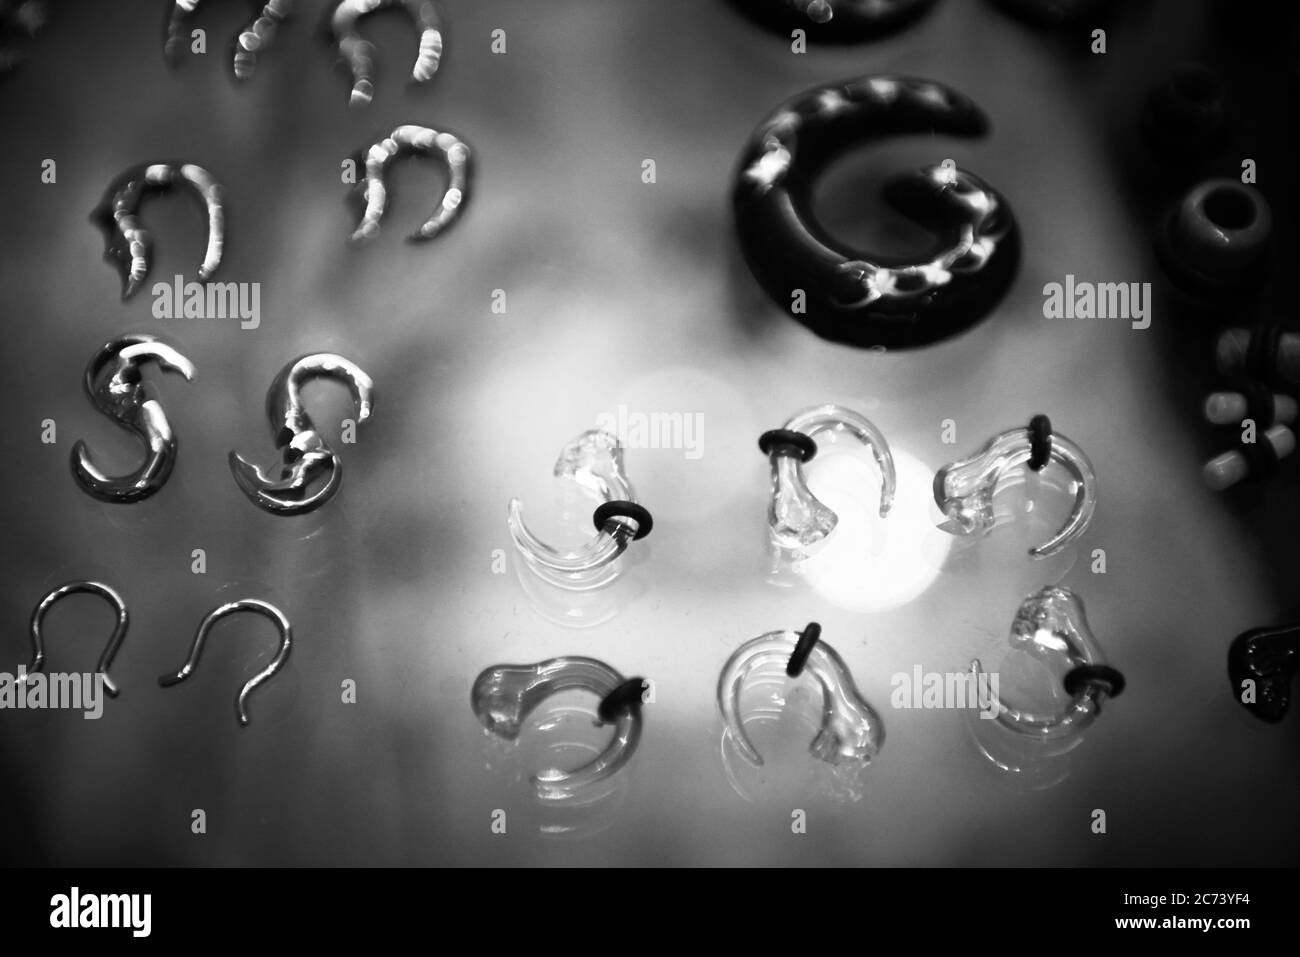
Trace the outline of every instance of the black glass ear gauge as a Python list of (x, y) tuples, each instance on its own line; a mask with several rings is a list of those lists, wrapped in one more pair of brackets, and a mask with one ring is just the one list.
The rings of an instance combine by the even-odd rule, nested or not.
[(1239, 635), (1231, 644), (1228, 657), (1228, 672), (1233, 694), (1250, 713), (1261, 720), (1272, 723), (1280, 722), (1288, 713), (1290, 702), (1290, 687), (1300, 664), (1300, 623), (1279, 626), (1254, 628)]

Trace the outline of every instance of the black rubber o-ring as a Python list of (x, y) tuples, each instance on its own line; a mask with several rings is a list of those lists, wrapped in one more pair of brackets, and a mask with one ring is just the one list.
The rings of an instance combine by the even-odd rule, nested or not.
[(593, 511), (593, 522), (597, 530), (602, 530), (608, 521), (615, 518), (627, 518), (637, 523), (637, 529), (632, 540), (639, 540), (647, 536), (653, 527), (653, 519), (650, 512), (640, 504), (623, 500), (614, 500), (602, 504)]
[(796, 456), (805, 463), (812, 459), (817, 451), (817, 445), (811, 437), (801, 432), (787, 429), (774, 429), (763, 433), (759, 438), (758, 445), (763, 454), (770, 457), (774, 454)]
[(620, 684), (601, 700), (597, 710), (598, 717), (603, 724), (613, 722), (626, 712), (639, 710), (647, 685), (646, 679), (639, 677), (634, 677)]
[(800, 634), (799, 638), (787, 664), (786, 672), (788, 676), (795, 677), (801, 674), (814, 647), (820, 639), (821, 627), (818, 622), (810, 622)]
[(1037, 472), (1042, 470), (1050, 460), (1052, 444), (1052, 427), (1049, 417), (1043, 414), (1036, 414), (1030, 421), (1028, 428), (1031, 445), (1031, 456), (1027, 466), (1033, 471)]
[(1126, 685), (1125, 678), (1119, 670), (1107, 665), (1088, 664), (1075, 667), (1065, 675), (1063, 683), (1066, 693), (1073, 696), (1087, 686), (1099, 686), (1110, 697), (1118, 697), (1123, 691)]

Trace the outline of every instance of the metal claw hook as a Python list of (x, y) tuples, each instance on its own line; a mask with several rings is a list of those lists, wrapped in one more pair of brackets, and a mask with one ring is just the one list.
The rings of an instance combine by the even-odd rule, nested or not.
[(383, 9), (398, 8), (404, 9), (420, 33), (418, 55), (412, 71), (412, 80), (417, 83), (428, 82), (437, 71), (443, 51), (442, 20), (438, 4), (432, 0), (340, 0), (330, 16), (330, 29), (337, 51), (346, 62), (354, 79), (349, 103), (353, 107), (364, 107), (374, 99), (374, 73), (375, 47), (360, 34), (357, 23), (363, 16)]
[(637, 503), (632, 486), (624, 473), (622, 448), (616, 435), (600, 430), (587, 430), (563, 448), (554, 468), (554, 477), (570, 479), (605, 502), (593, 512), (593, 521), (598, 531), (596, 537), (579, 548), (563, 551), (546, 544), (530, 531), (524, 522), (522, 501), (512, 498), (508, 507), (508, 524), (513, 542), (530, 569), (545, 581), (570, 590), (586, 590), (606, 585), (618, 575), (613, 564), (631, 542), (649, 535), (653, 522), (649, 511)]
[[(255, 69), (258, 55), (270, 42), (277, 27), (289, 17), (293, 0), (251, 0), (250, 5), (258, 11), (255, 17), (239, 34), (236, 40), (232, 63), (233, 74), (237, 80), (249, 80)], [(189, 24), (202, 0), (174, 0), (168, 21), (164, 49), (164, 56), (174, 65), (189, 39)]]
[(727, 730), (742, 755), (755, 766), (765, 763), (745, 732), (740, 699), (750, 675), (758, 670), (788, 675), (796, 650), (802, 660), (800, 670), (811, 673), (821, 686), (823, 695), (822, 724), (809, 749), (813, 757), (834, 765), (866, 765), (879, 753), (884, 741), (884, 728), (878, 716), (856, 688), (849, 668), (832, 647), (820, 640), (818, 628), (818, 640), (811, 644), (801, 641), (802, 633), (789, 630), (768, 632), (745, 643), (733, 653), (724, 666), (717, 687), (717, 699)]
[(119, 689), (109, 674), (109, 669), (125, 637), (129, 623), (129, 614), (124, 601), (118, 592), (104, 583), (88, 580), (77, 580), (60, 585), (46, 594), (33, 611), (30, 620), (30, 634), (33, 653), (32, 661), (26, 672), (30, 674), (43, 672), (46, 656), (42, 627), (43, 619), (51, 607), (65, 596), (80, 593), (96, 594), (102, 597), (112, 605), (116, 613), (116, 622), (113, 631), (100, 656), (96, 669), (97, 673), (103, 676), (104, 688), (111, 697), (118, 697)]
[[(237, 485), (256, 505), (273, 514), (292, 515), (309, 513), (329, 501), (341, 483), (343, 463), (316, 428), (302, 401), (300, 390), (307, 382), (320, 378), (331, 378), (349, 386), (357, 409), (357, 426), (367, 421), (373, 411), (374, 383), (360, 367), (344, 357), (329, 352), (301, 356), (283, 368), (272, 383), (267, 394), (266, 409), (275, 443), (281, 454), (280, 476), (275, 478), (231, 450), (229, 463)], [(320, 486), (314, 493), (310, 488), (319, 482)]]
[[(1013, 469), (1030, 464), (1036, 453), (1044, 454), (1034, 428), (1010, 429), (994, 437), (975, 455), (949, 463), (938, 470), (932, 483), (935, 503), (948, 519), (939, 527), (953, 535), (978, 536), (988, 533), (997, 523), (992, 502), (1004, 479)], [(1060, 552), (1084, 533), (1093, 516), (1097, 499), (1096, 476), (1090, 461), (1078, 446), (1060, 432), (1052, 432), (1047, 460), (1065, 468), (1073, 480), (1075, 499), (1070, 516), (1058, 533), (1046, 542), (1028, 550), (1032, 558), (1045, 558)]]
[(141, 366), (152, 361), (164, 371), (175, 372), (192, 381), (196, 374), (195, 366), (183, 355), (153, 335), (137, 333), (124, 335), (106, 343), (93, 356), (85, 371), (84, 386), (95, 408), (143, 440), (149, 451), (146, 461), (132, 473), (118, 477), (108, 477), (92, 463), (85, 440), (78, 440), (72, 449), (71, 464), (74, 478), (83, 490), (100, 500), (118, 503), (137, 502), (155, 493), (165, 484), (174, 466), (178, 443), (160, 403), (151, 396), (141, 376)]
[(409, 237), (410, 242), (435, 238), (455, 222), (468, 198), (471, 161), (471, 151), (466, 143), (453, 134), (415, 125), (401, 125), (387, 137), (370, 146), (363, 155), (365, 174), (356, 191), (364, 206), (359, 224), (350, 237), (353, 242), (365, 241), (377, 235), (387, 207), (388, 195), (384, 177), (387, 169), (398, 156), (412, 154), (443, 158), (448, 169), (448, 183), (439, 205), (432, 215)]
[(782, 548), (806, 550), (823, 541), (837, 526), (838, 516), (813, 495), (806, 483), (803, 466), (816, 452), (816, 442), (802, 443), (787, 433), (796, 433), (812, 440), (824, 432), (847, 432), (870, 449), (881, 474), (879, 515), (884, 519), (891, 508), (896, 489), (895, 465), (887, 441), (876, 426), (857, 412), (835, 404), (825, 404), (797, 412), (779, 429), (760, 437), (760, 448), (769, 458), (771, 466), (771, 489), (768, 517), (769, 530), (774, 543)]
[(226, 603), (214, 609), (204, 617), (197, 630), (189, 656), (182, 667), (174, 674), (163, 675), (159, 679), (160, 686), (166, 688), (182, 682), (192, 674), (197, 665), (210, 630), (217, 621), (238, 611), (255, 612), (269, 619), (276, 624), (281, 636), (280, 645), (270, 664), (251, 678), (242, 687), (236, 699), (236, 715), (241, 726), (247, 726), (251, 720), (248, 714), (246, 701), (252, 691), (275, 675), (284, 664), (290, 653), (292, 645), (292, 627), (284, 613), (274, 605), (259, 599), (248, 598)]
[[(509, 741), (517, 739), (527, 716), (546, 699), (562, 691), (578, 689), (592, 692), (602, 702), (626, 684), (624, 677), (607, 664), (592, 658), (569, 656), (546, 660), (533, 665), (497, 665), (486, 669), (475, 679), (470, 701), (475, 714), (489, 732)], [(568, 771), (557, 768), (544, 769), (531, 776), (539, 800), (554, 801), (574, 797), (614, 775), (630, 760), (641, 737), (641, 709), (634, 704), (608, 716), (615, 727), (613, 735), (601, 753), (581, 767)]]
[(224, 191), (218, 182), (203, 168), (193, 164), (177, 162), (159, 162), (133, 166), (114, 180), (91, 216), (104, 231), (106, 240), (105, 258), (115, 263), (123, 279), (123, 301), (133, 295), (146, 280), (151, 264), (152, 237), (141, 223), (137, 213), (146, 194), (167, 192), (179, 183), (190, 187), (203, 202), (208, 218), (207, 249), (197, 274), (201, 280), (208, 281), (220, 266), (224, 242)]

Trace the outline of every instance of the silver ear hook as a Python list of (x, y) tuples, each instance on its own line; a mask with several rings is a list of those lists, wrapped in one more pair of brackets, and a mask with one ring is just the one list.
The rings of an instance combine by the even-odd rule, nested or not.
[(810, 745), (810, 753), (818, 759), (834, 765), (867, 765), (883, 747), (884, 729), (880, 719), (855, 686), (849, 668), (832, 647), (818, 640), (816, 633), (811, 641), (801, 640), (816, 626), (810, 626), (802, 633), (788, 630), (768, 632), (741, 645), (724, 665), (717, 687), (717, 700), (727, 729), (741, 754), (754, 765), (762, 766), (763, 760), (745, 732), (740, 699), (742, 690), (753, 672), (779, 668), (788, 674), (808, 670), (817, 680), (823, 692), (822, 726)]
[[(1059, 663), (1064, 669), (1064, 687), (1073, 700), (1060, 714), (1043, 715), (1010, 707), (999, 698), (995, 698), (997, 723), (1010, 731), (1042, 739), (1059, 739), (1085, 730), (1100, 714), (1102, 702), (1121, 693), (1125, 684), (1122, 674), (1106, 664), (1104, 656), (1088, 625), (1082, 601), (1069, 588), (1049, 586), (1026, 598), (1019, 607), (1010, 629), (1010, 642), (1013, 647), (1025, 650), (1042, 660)], [(970, 669), (976, 689), (984, 687), (981, 663), (975, 658)]]
[(83, 490), (101, 500), (118, 503), (137, 502), (157, 492), (166, 482), (174, 466), (178, 443), (160, 403), (150, 396), (141, 376), (141, 366), (152, 361), (164, 370), (181, 374), (187, 380), (193, 380), (197, 370), (190, 361), (171, 346), (149, 334), (126, 334), (105, 344), (93, 356), (85, 371), (84, 386), (94, 406), (123, 428), (137, 435), (150, 450), (145, 462), (133, 472), (121, 477), (108, 477), (92, 463), (85, 440), (78, 440), (72, 449), (71, 464), (74, 477)]
[(385, 185), (385, 172), (398, 156), (409, 154), (443, 158), (448, 172), (448, 182), (439, 206), (409, 239), (415, 241), (433, 239), (454, 223), (468, 198), (471, 158), (471, 151), (466, 143), (453, 134), (415, 125), (401, 125), (387, 137), (370, 146), (363, 155), (365, 175), (357, 190), (365, 205), (359, 224), (350, 237), (353, 242), (368, 240), (378, 234), (387, 206), (387, 189)]
[(117, 697), (120, 691), (109, 674), (109, 669), (125, 637), (129, 623), (129, 614), (121, 595), (108, 585), (96, 581), (80, 580), (66, 583), (55, 588), (45, 595), (33, 611), (30, 620), (30, 634), (33, 653), (32, 661), (27, 670), (29, 674), (43, 672), (46, 658), (42, 626), (45, 615), (54, 604), (67, 595), (82, 593), (96, 594), (102, 597), (112, 605), (116, 613), (116, 622), (112, 633), (99, 658), (96, 671), (103, 676), (104, 688), (110, 696)]
[(375, 47), (360, 34), (357, 25), (360, 18), (378, 10), (400, 8), (406, 11), (420, 34), (418, 55), (412, 71), (412, 80), (418, 83), (428, 82), (437, 71), (443, 51), (442, 20), (438, 4), (432, 0), (340, 0), (329, 19), (336, 50), (347, 63), (354, 79), (349, 104), (354, 107), (364, 107), (373, 100)]
[[(350, 387), (357, 409), (357, 424), (365, 423), (373, 411), (374, 385), (370, 377), (353, 362), (336, 354), (318, 353), (299, 357), (280, 371), (268, 391), (266, 409), (275, 443), (281, 454), (280, 477), (274, 478), (233, 451), (229, 455), (229, 463), (237, 485), (256, 505), (273, 514), (292, 515), (308, 513), (326, 503), (337, 490), (342, 478), (342, 462), (317, 430), (302, 401), (299, 389), (309, 381), (319, 378), (333, 378)], [(319, 482), (321, 486), (313, 493), (310, 488)]]
[[(881, 473), (879, 515), (885, 518), (891, 507), (896, 489), (896, 473), (891, 451), (882, 433), (867, 419), (855, 411), (832, 403), (804, 410), (791, 417), (781, 429), (765, 433), (760, 439), (760, 448), (769, 458), (771, 465), (771, 494), (768, 512), (768, 524), (774, 544), (789, 549), (807, 549), (823, 541), (838, 524), (838, 516), (813, 495), (806, 484), (803, 467), (816, 453), (815, 437), (826, 432), (847, 432), (869, 448)], [(809, 441), (800, 441), (799, 436), (805, 436)]]
[[(255, 18), (240, 33), (236, 41), (232, 64), (234, 76), (240, 81), (251, 77), (255, 69), (258, 55), (271, 40), (278, 25), (286, 20), (292, 7), (292, 0), (252, 0), (251, 5), (260, 9)], [(166, 58), (174, 64), (183, 48), (189, 41), (189, 24), (202, 0), (174, 0), (168, 21), (164, 52)]]
[(1058, 533), (1045, 543), (1028, 550), (1032, 558), (1045, 558), (1060, 552), (1084, 533), (1093, 516), (1097, 499), (1096, 476), (1090, 461), (1078, 446), (1059, 432), (1050, 433), (1050, 450), (1041, 464), (1033, 462), (1036, 443), (1033, 427), (1009, 430), (994, 437), (976, 455), (944, 465), (935, 475), (933, 485), (934, 500), (948, 520), (939, 527), (952, 534), (978, 537), (990, 531), (997, 524), (992, 501), (1003, 480), (1012, 470), (1024, 465), (1041, 467), (1049, 461), (1062, 466), (1072, 477), (1075, 488), (1075, 500), (1070, 517)]
[(135, 165), (113, 181), (103, 199), (92, 215), (104, 231), (106, 238), (105, 258), (116, 263), (123, 280), (123, 301), (134, 294), (146, 279), (151, 265), (152, 237), (139, 221), (139, 209), (145, 195), (169, 191), (179, 183), (190, 187), (204, 203), (208, 220), (208, 240), (204, 259), (198, 270), (199, 279), (206, 281), (214, 275), (221, 262), (224, 240), (224, 190), (205, 169), (193, 164), (174, 162)]
[(590, 430), (581, 434), (562, 450), (554, 468), (556, 478), (569, 478), (605, 502), (593, 512), (593, 522), (598, 531), (594, 539), (577, 549), (563, 551), (546, 544), (530, 531), (524, 522), (522, 501), (512, 498), (508, 507), (508, 524), (513, 542), (530, 569), (545, 581), (570, 590), (585, 590), (609, 583), (618, 574), (612, 564), (634, 540), (644, 538), (652, 529), (653, 521), (649, 511), (637, 503), (632, 485), (624, 474), (622, 448), (616, 435), (600, 430)]
[[(497, 665), (484, 670), (474, 681), (471, 698), (473, 711), (488, 731), (508, 741), (516, 740), (527, 716), (548, 697), (566, 690), (585, 690), (594, 694), (603, 702), (620, 697), (618, 693), (629, 684), (615, 669), (597, 659), (570, 656), (546, 660), (533, 665)], [(612, 777), (629, 761), (638, 743), (641, 732), (641, 713), (636, 701), (623, 701), (620, 707), (602, 717), (602, 723), (614, 723), (614, 733), (604, 750), (587, 764), (569, 771), (553, 768), (541, 770), (531, 777), (539, 800), (561, 800), (576, 796), (588, 788)]]
[(259, 613), (275, 623), (282, 637), (276, 654), (268, 666), (248, 680), (241, 689), (236, 699), (236, 713), (240, 726), (247, 726), (251, 720), (248, 714), (246, 702), (250, 693), (277, 673), (288, 658), (292, 647), (292, 627), (284, 613), (275, 606), (262, 600), (249, 598), (226, 603), (209, 612), (199, 625), (189, 656), (183, 666), (174, 674), (163, 675), (159, 679), (160, 686), (166, 688), (177, 684), (188, 678), (196, 668), (210, 630), (217, 621), (235, 612), (244, 611)]

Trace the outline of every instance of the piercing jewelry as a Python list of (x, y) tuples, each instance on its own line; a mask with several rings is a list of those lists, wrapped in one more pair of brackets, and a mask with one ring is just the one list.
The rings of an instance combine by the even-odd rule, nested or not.
[(1211, 459), (1204, 464), (1202, 474), (1207, 486), (1214, 491), (1222, 491), (1248, 478), (1265, 476), (1276, 470), (1280, 461), (1291, 454), (1296, 449), (1296, 438), (1294, 432), (1285, 425), (1278, 424), (1263, 430), (1255, 442), (1238, 442), (1235, 447)]
[(350, 106), (363, 108), (373, 100), (375, 47), (360, 34), (357, 24), (360, 18), (378, 10), (400, 8), (407, 13), (419, 32), (419, 51), (412, 72), (413, 82), (421, 83), (430, 80), (438, 69), (443, 49), (441, 17), (438, 4), (432, 0), (341, 0), (333, 10), (330, 20), (331, 33), (337, 52), (347, 63), (353, 78)]
[(842, 406), (826, 404), (801, 411), (793, 416), (779, 429), (766, 432), (759, 438), (759, 448), (769, 459), (771, 467), (771, 493), (767, 519), (772, 541), (781, 548), (807, 549), (824, 540), (839, 522), (836, 514), (813, 495), (806, 484), (803, 467), (817, 452), (815, 437), (826, 432), (847, 432), (869, 448), (881, 473), (879, 516), (885, 517), (891, 507), (896, 487), (895, 466), (887, 441), (877, 428), (863, 416)]
[(1260, 287), (1273, 225), (1270, 207), (1258, 190), (1232, 178), (1207, 179), (1191, 189), (1164, 221), (1158, 237), (1157, 250), (1161, 264), (1178, 287), (1189, 295), (1214, 301), (1233, 299), (1254, 293)]
[(1075, 488), (1075, 504), (1065, 526), (1050, 540), (1029, 550), (1032, 558), (1045, 558), (1058, 553), (1084, 533), (1094, 513), (1097, 496), (1095, 473), (1090, 462), (1078, 446), (1059, 432), (1053, 433), (1047, 416), (1036, 416), (1029, 427), (1010, 430), (994, 437), (976, 455), (944, 465), (935, 475), (933, 486), (935, 502), (948, 520), (939, 527), (955, 535), (980, 536), (990, 531), (996, 523), (992, 500), (1006, 475), (1022, 464), (1037, 472), (1052, 461), (1065, 468), (1072, 477)]
[[(257, 11), (255, 18), (241, 31), (236, 40), (232, 64), (234, 76), (239, 80), (249, 79), (254, 72), (258, 55), (271, 41), (278, 25), (286, 21), (292, 6), (292, 0), (252, 0), (250, 6)], [(189, 40), (189, 24), (202, 0), (174, 0), (168, 23), (164, 51), (165, 56), (174, 64)]]
[(646, 682), (640, 678), (626, 679), (610, 666), (596, 659), (569, 656), (546, 660), (533, 665), (497, 665), (484, 670), (474, 681), (471, 698), (472, 710), (489, 732), (508, 741), (516, 740), (528, 715), (546, 699), (559, 692), (577, 689), (591, 692), (599, 698), (598, 724), (614, 724), (614, 734), (603, 751), (589, 763), (570, 771), (548, 767), (531, 776), (539, 800), (561, 800), (573, 797), (616, 774), (630, 760), (640, 739), (642, 718), (640, 707)]
[(118, 592), (109, 586), (98, 581), (80, 580), (66, 583), (55, 588), (45, 595), (33, 611), (30, 620), (30, 634), (33, 653), (32, 661), (27, 670), (29, 674), (43, 672), (46, 657), (42, 627), (43, 619), (51, 607), (65, 596), (80, 593), (96, 594), (102, 597), (112, 605), (116, 613), (116, 622), (112, 633), (100, 656), (96, 669), (103, 677), (104, 688), (110, 696), (117, 697), (120, 691), (109, 674), (109, 668), (125, 637), (129, 622), (129, 614), (123, 599)]
[(78, 440), (72, 449), (71, 462), (74, 479), (85, 492), (103, 501), (122, 503), (138, 502), (154, 494), (165, 484), (173, 469), (177, 450), (177, 440), (160, 403), (151, 396), (141, 377), (141, 366), (152, 361), (165, 371), (175, 372), (192, 381), (197, 370), (185, 356), (152, 335), (136, 333), (124, 335), (108, 342), (97, 351), (86, 368), (83, 384), (95, 408), (141, 439), (150, 451), (145, 462), (133, 472), (121, 477), (108, 477), (92, 463), (85, 440)]
[(1300, 333), (1284, 329), (1280, 322), (1274, 320), (1265, 322), (1254, 328), (1228, 328), (1220, 334), (1216, 347), (1216, 367), (1220, 374), (1227, 376), (1242, 374), (1268, 384), (1300, 384)]
[(651, 532), (653, 521), (650, 512), (637, 502), (634, 491), (624, 472), (621, 444), (612, 433), (589, 429), (564, 447), (554, 468), (554, 477), (570, 479), (604, 500), (593, 513), (593, 522), (599, 533), (580, 548), (564, 551), (551, 547), (536, 537), (524, 523), (522, 502), (517, 498), (511, 499), (508, 508), (508, 524), (513, 542), (530, 569), (545, 581), (570, 590), (585, 590), (609, 583), (618, 575), (613, 563), (632, 541), (643, 538)]
[(1300, 625), (1290, 624), (1281, 626), (1254, 628), (1239, 635), (1231, 644), (1228, 659), (1229, 678), (1234, 696), (1254, 716), (1266, 722), (1277, 723), (1285, 717), (1290, 705), (1290, 686), (1300, 662)]
[(717, 689), (717, 699), (727, 730), (742, 755), (754, 765), (761, 766), (764, 762), (745, 732), (740, 700), (742, 691), (752, 673), (779, 668), (793, 678), (806, 670), (818, 680), (823, 692), (822, 727), (810, 745), (810, 753), (818, 759), (834, 765), (867, 765), (883, 746), (884, 730), (879, 718), (855, 687), (849, 669), (833, 648), (820, 640), (821, 626), (811, 622), (802, 633), (788, 630), (768, 632), (743, 644), (728, 659), (721, 673)]
[(385, 172), (397, 157), (408, 154), (416, 154), (431, 157), (439, 156), (445, 161), (448, 172), (448, 184), (438, 208), (409, 238), (413, 241), (428, 240), (439, 235), (454, 223), (468, 197), (471, 156), (469, 146), (453, 134), (413, 125), (398, 126), (388, 137), (371, 145), (359, 159), (364, 163), (365, 177), (356, 189), (364, 207), (360, 222), (350, 237), (355, 243), (377, 236), (387, 205), (387, 191), (384, 180)]

